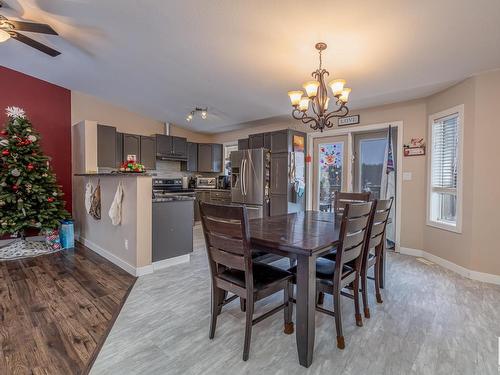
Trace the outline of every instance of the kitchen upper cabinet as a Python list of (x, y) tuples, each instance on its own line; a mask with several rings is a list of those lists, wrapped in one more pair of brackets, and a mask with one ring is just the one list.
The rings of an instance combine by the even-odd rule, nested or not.
[(116, 168), (120, 168), (122, 164), (125, 160), (124, 161), (123, 144), (123, 133), (117, 132), (116, 135), (115, 159), (116, 163)]
[(263, 136), (263, 147), (267, 149), (271, 150), (271, 133), (264, 133)]
[(139, 135), (130, 134), (124, 133), (123, 136), (123, 160), (126, 160), (128, 155), (136, 155), (138, 161), (139, 159), (140, 162), (140, 151), (141, 139), (140, 141), (141, 136)]
[(167, 160), (187, 160), (187, 139), (185, 138), (165, 135), (156, 135), (156, 151), (158, 159)]
[(222, 144), (209, 144), (199, 143), (198, 146), (198, 172), (222, 172), (223, 159), (222, 150), (223, 149)]
[(249, 148), (252, 149), (263, 148), (264, 146), (264, 134), (260, 133), (262, 134), (253, 134), (249, 136)]
[(223, 166), (223, 145), (221, 144), (213, 144), (212, 147), (212, 171), (215, 172), (222, 172)]
[(103, 125), (97, 125), (97, 166), (103, 168), (116, 168), (116, 155), (115, 151), (116, 147), (116, 141), (117, 135), (115, 127)]
[(187, 139), (185, 138), (180, 137), (172, 136), (172, 145), (173, 155), (180, 158), (187, 158)]
[(149, 169), (151, 170), (156, 169), (156, 137), (140, 136), (140, 162), (144, 165), (145, 169)]
[(186, 170), (191, 172), (195, 172), (198, 171), (198, 143), (188, 142), (187, 145), (187, 155)]
[(288, 130), (285, 130), (281, 131), (271, 132), (271, 152), (274, 153), (283, 153), (291, 151), (290, 148), (291, 150), (289, 139), (289, 132)]
[(212, 170), (212, 145), (210, 144), (198, 144), (198, 171), (201, 172), (211, 172)]
[(239, 139), (238, 142), (238, 150), (245, 150), (249, 149), (249, 139), (247, 138), (245, 139)]

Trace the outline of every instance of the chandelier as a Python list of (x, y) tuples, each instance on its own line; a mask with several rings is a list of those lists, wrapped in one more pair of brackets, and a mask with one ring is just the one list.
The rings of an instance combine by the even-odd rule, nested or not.
[(193, 110), (187, 115), (186, 120), (187, 122), (191, 122), (196, 114), (200, 112), (200, 116), (204, 121), (207, 117), (208, 113), (208, 108), (205, 108), (195, 107), (195, 109)]
[[(346, 81), (343, 79), (334, 79), (327, 84), (331, 88), (337, 109), (328, 112), (329, 101), (328, 92), (325, 82), (325, 78), (330, 75), (327, 70), (322, 68), (322, 53), (327, 47), (326, 43), (319, 42), (314, 46), (319, 52), (319, 68), (311, 74), (314, 79), (303, 84), (303, 88), (305, 89), (307, 96), (305, 96), (302, 90), (288, 92), (293, 109), (292, 114), (293, 118), (297, 119), (310, 126), (314, 130), (320, 130), (321, 132), (326, 128), (331, 128), (334, 124), (330, 121), (336, 117), (338, 118), (347, 116), (349, 112), (347, 105), (349, 94), (352, 89), (344, 87)], [(312, 110), (312, 114), (309, 110), (310, 106)]]

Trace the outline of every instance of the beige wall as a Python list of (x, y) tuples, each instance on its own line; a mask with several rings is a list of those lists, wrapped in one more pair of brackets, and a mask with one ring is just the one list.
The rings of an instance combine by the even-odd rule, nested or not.
[[(152, 178), (147, 176), (116, 176), (99, 177), (95, 176), (85, 177), (75, 176), (73, 182), (74, 191), (73, 214), (75, 221), (75, 229), (77, 236), (84, 244), (117, 264), (129, 272), (134, 273), (138, 268), (152, 266), (152, 204), (151, 200)], [(86, 183), (90, 181), (95, 187), (100, 180), (101, 194), (101, 220), (95, 220), (85, 210), (84, 200)], [(108, 214), (118, 185), (121, 180), (123, 185), (122, 224), (117, 226), (112, 225), (111, 220)], [(144, 197), (150, 197), (146, 201)]]
[[(72, 124), (86, 120), (95, 121), (100, 124), (114, 126), (121, 132), (144, 135), (163, 134), (164, 130), (164, 124), (160, 121), (147, 117), (141, 115), (92, 96), (76, 91), (71, 91), (71, 102)], [(192, 132), (171, 124), (170, 131), (171, 135), (186, 137), (188, 140), (196, 142), (210, 142), (211, 138), (210, 135)]]
[(442, 92), (428, 98), (427, 103), (427, 116), (431, 115), (453, 107), (462, 104), (464, 105), (464, 139), (463, 148), (464, 152), (463, 159), (463, 214), (462, 233), (456, 233), (426, 225), (424, 231), (424, 250), (440, 257), (467, 268), (470, 268), (470, 262), (471, 250), (473, 246), (472, 237), (473, 178), (474, 162), (473, 153), (475, 129), (475, 78), (470, 78)]
[(475, 113), (474, 154), (467, 156), (474, 160), (474, 169), (471, 175), (474, 185), (472, 194), (473, 198), (472, 225), (473, 233), (470, 263), (470, 268), (482, 272), (500, 275), (500, 244), (498, 237), (500, 230), (500, 221), (498, 217), (500, 210), (500, 158), (499, 154), (500, 130), (499, 106), (500, 100), (500, 70), (492, 71), (475, 77)]

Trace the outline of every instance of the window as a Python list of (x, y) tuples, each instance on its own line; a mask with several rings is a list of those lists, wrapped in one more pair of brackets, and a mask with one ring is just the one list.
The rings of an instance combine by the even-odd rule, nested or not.
[(225, 144), (224, 147), (224, 173), (225, 175), (229, 175), (231, 174), (231, 170), (230, 155), (232, 151), (238, 151), (238, 145), (236, 144)]
[(461, 232), (462, 180), (461, 164), (463, 135), (463, 105), (440, 113), (430, 116), (429, 127), (430, 148), (428, 202), (427, 224), (436, 227), (456, 232)]

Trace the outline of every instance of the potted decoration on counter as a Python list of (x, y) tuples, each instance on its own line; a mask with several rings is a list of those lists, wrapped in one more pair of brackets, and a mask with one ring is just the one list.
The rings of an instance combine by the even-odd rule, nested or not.
[(127, 155), (127, 161), (123, 163), (119, 169), (120, 172), (125, 173), (143, 173), (145, 172), (145, 168), (143, 164), (137, 163), (137, 160), (136, 155)]

